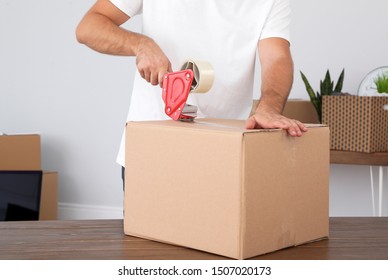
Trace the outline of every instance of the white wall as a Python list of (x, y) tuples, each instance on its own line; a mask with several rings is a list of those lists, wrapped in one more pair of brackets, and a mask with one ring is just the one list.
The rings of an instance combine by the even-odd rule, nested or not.
[[(42, 146), (43, 169), (59, 170), (60, 178), (59, 185), (60, 217), (64, 219), (95, 218), (117, 218), (122, 216), (122, 187), (120, 166), (114, 163), (128, 107), (134, 69), (134, 58), (117, 57), (98, 54), (77, 43), (74, 34), (75, 28), (81, 17), (92, 4), (94, 0), (34, 0), (0, 0), (0, 132), (41, 132)], [(295, 65), (295, 80), (291, 97), (308, 99), (299, 75), (299, 69), (306, 74), (313, 87), (317, 88), (327, 69), (331, 70), (332, 75), (336, 80), (343, 67), (346, 72), (344, 90), (355, 94), (362, 77), (373, 68), (388, 64), (386, 53), (388, 42), (388, 32), (384, 25), (388, 2), (383, 0), (358, 1), (344, 0), (340, 1), (330, 0), (319, 1), (301, 0), (292, 0), (293, 13), (292, 34), (292, 49)], [(332, 165), (331, 180), (330, 215), (335, 216), (363, 216), (372, 214), (369, 181), (369, 168), (365, 166)], [(140, 20), (135, 18), (124, 27), (140, 30)]]
[[(373, 69), (380, 66), (388, 65), (388, 31), (386, 27), (386, 12), (388, 8), (388, 2), (384, 0), (324, 0), (320, 1), (298, 0), (291, 0), (293, 11), (292, 36), (292, 48), (295, 66), (295, 81), (291, 96), (308, 99), (304, 86), (300, 77), (299, 70), (303, 71), (310, 81), (314, 89), (319, 90), (319, 81), (324, 78), (325, 72), (329, 68), (333, 79), (337, 80), (341, 70), (345, 67), (345, 80), (343, 90), (353, 94), (357, 93), (358, 87), (364, 76)], [(330, 216), (365, 216), (372, 215), (372, 209), (369, 170), (368, 166), (331, 165)], [(388, 176), (385, 176), (385, 189), (384, 200), (388, 201)], [(376, 167), (375, 169), (375, 185), (378, 179)], [(388, 215), (386, 202), (383, 214)]]

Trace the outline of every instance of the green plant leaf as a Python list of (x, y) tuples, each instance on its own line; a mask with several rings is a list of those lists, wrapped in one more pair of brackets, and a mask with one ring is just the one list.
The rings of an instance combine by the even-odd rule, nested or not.
[(321, 95), (330, 95), (333, 90), (333, 82), (331, 80), (330, 73), (328, 69), (325, 76), (325, 77), (323, 81), (321, 81), (321, 85), (320, 87), (321, 91)]
[(343, 69), (340, 75), (338, 80), (334, 91), (340, 93), (342, 90), (344, 78), (345, 72), (344, 73), (345, 69)]
[(322, 100), (321, 96), (318, 100), (317, 109), (316, 109), (320, 124), (321, 122), (322, 124)]
[[(324, 79), (320, 81), (320, 92), (318, 91), (315, 93), (303, 72), (301, 71), (300, 71), (302, 78), (303, 81), (305, 85), (311, 101), (317, 113), (320, 123), (322, 120), (322, 96), (327, 95), (331, 95), (334, 91), (334, 81), (331, 80), (331, 78), (329, 70), (327, 70)], [(343, 69), (335, 88), (335, 91), (341, 92), (343, 84), (344, 78), (344, 69)], [(388, 89), (388, 82), (387, 84), (387, 91)], [(387, 77), (387, 82), (388, 80), (388, 75)]]
[(311, 101), (315, 108), (317, 108), (318, 104), (317, 103), (317, 97), (314, 92), (314, 91), (311, 86), (308, 80), (305, 75), (304, 75), (302, 71), (300, 71), (302, 79), (305, 85), (306, 89), (307, 92), (309, 96)]

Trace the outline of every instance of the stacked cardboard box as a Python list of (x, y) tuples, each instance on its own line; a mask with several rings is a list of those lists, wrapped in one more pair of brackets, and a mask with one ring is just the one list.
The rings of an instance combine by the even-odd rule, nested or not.
[(199, 119), (192, 123), (168, 121), (131, 122), (127, 123), (126, 149), (125, 200), (124, 230), (126, 234), (179, 245), (239, 259), (244, 259), (288, 247), (328, 237), (329, 175), (329, 129), (324, 125), (310, 125), (309, 130), (302, 138), (289, 137), (286, 132), (281, 130), (245, 130), (244, 121), (212, 119)]
[[(303, 123), (319, 123), (319, 119), (316, 111), (314, 107), (311, 102), (312, 101), (307, 100), (297, 99), (289, 99), (286, 103), (282, 114), (289, 118), (298, 120), (302, 122)], [(254, 99), (251, 113), (252, 115), (255, 111), (257, 107), (259, 101)]]
[[(32, 171), (41, 170), (41, 154), (40, 135), (36, 134), (20, 134), (18, 135), (0, 135), (0, 170), (9, 171)], [(58, 192), (58, 173), (53, 171), (43, 171), (39, 219), (42, 220), (53, 220), (57, 218)]]

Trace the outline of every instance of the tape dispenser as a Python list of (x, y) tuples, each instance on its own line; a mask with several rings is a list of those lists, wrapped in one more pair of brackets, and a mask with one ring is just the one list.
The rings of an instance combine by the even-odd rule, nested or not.
[(197, 115), (197, 106), (186, 104), (188, 97), (190, 93), (206, 93), (212, 86), (214, 79), (214, 74), (213, 67), (207, 61), (193, 60), (189, 60), (182, 66), (180, 71), (168, 73), (165, 74), (163, 82), (162, 94), (162, 98), (165, 104), (165, 113), (175, 121), (193, 121)]

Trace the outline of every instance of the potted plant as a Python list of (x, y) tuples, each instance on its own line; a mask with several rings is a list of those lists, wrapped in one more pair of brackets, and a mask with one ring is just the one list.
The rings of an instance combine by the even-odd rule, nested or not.
[(377, 92), (380, 94), (388, 94), (388, 74), (386, 71), (385, 73), (378, 75), (374, 80), (375, 86), (376, 84)]
[(315, 93), (308, 80), (304, 74), (300, 71), (302, 79), (305, 85), (308, 94), (312, 103), (315, 108), (318, 115), (319, 121), (322, 122), (322, 95), (340, 95), (342, 90), (344, 78), (344, 68), (340, 75), (335, 87), (334, 86), (334, 81), (332, 81), (329, 70), (327, 70), (324, 80), (320, 82), (320, 92), (318, 91)]

